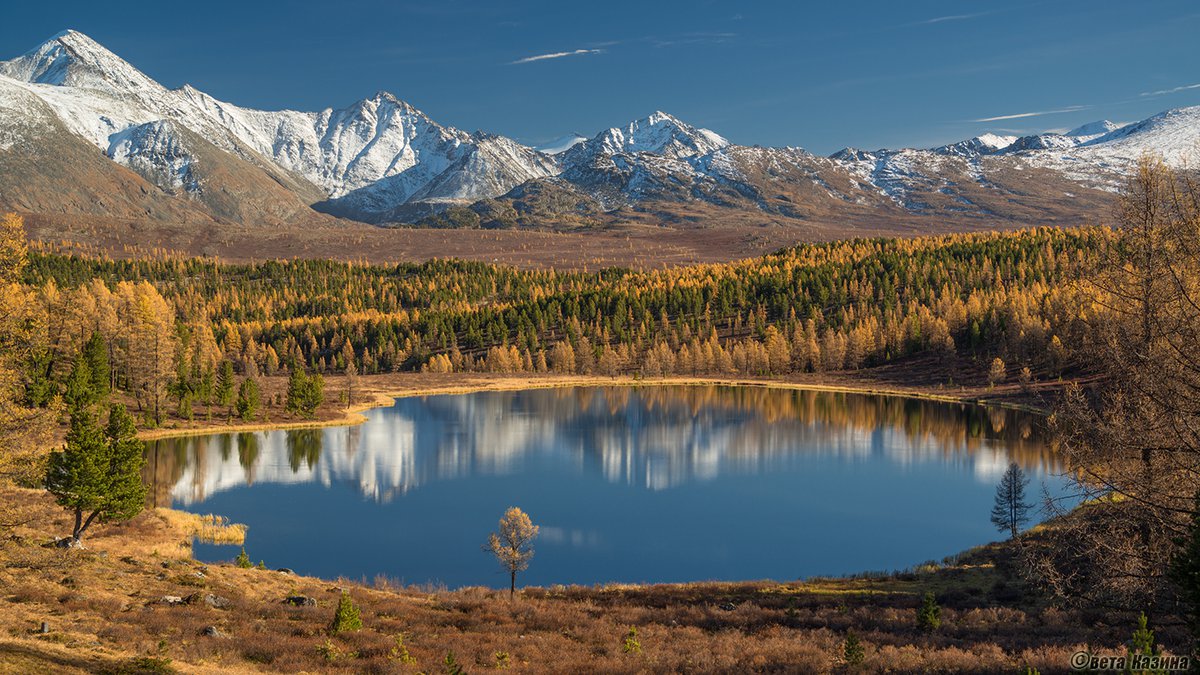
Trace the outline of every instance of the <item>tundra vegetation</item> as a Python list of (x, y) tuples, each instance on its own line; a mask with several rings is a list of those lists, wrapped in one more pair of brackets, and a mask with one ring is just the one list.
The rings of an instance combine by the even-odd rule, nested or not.
[[(1185, 652), (1197, 625), (1200, 524), (1200, 365), (1200, 190), (1192, 177), (1147, 158), (1128, 182), (1115, 226), (808, 244), (742, 262), (651, 271), (608, 269), (597, 272), (530, 270), (448, 260), (387, 266), (314, 260), (239, 264), (166, 255), (132, 261), (61, 254), (48, 246), (27, 247), (17, 216), (0, 219), (0, 507), (1, 603), (0, 657), (28, 670), (170, 669), (170, 659), (191, 665), (278, 670), (476, 670), (505, 663), (533, 673), (587, 667), (610, 672), (688, 670), (1059, 671), (1079, 649), (1122, 653), (1132, 631), (1138, 653)], [(444, 590), (327, 582), (256, 568), (197, 565), (187, 553), (188, 536), (158, 509), (135, 516), (130, 431), (215, 415), (264, 422), (312, 416), (324, 394), (317, 378), (346, 375), (346, 403), (354, 401), (354, 379), (394, 372), (566, 373), (640, 377), (717, 374), (761, 376), (869, 369), (918, 358), (968, 366), (976, 380), (1000, 388), (1016, 373), (1023, 389), (1063, 378), (1050, 421), (1084, 503), (1024, 533), (1007, 521), (1012, 540), (903, 572), (798, 582), (522, 589), (519, 604), (489, 589)], [(75, 540), (88, 530), (89, 550), (42, 548), (53, 532), (73, 531)], [(362, 628), (334, 631), (343, 596)], [(293, 387), (268, 389), (259, 383), (285, 376)], [(517, 530), (536, 533), (527, 515)]]

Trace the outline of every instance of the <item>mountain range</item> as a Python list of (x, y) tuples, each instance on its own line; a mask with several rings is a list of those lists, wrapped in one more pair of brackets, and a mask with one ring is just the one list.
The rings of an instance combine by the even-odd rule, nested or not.
[(0, 63), (0, 209), (40, 215), (102, 217), (130, 222), (219, 223), (261, 228), (279, 224), (335, 224), (339, 218), (377, 224), (578, 230), (638, 223), (680, 227), (695, 223), (782, 224), (803, 228), (833, 221), (863, 232), (888, 222), (890, 230), (1021, 225), (1079, 221), (1103, 208), (1141, 154), (1155, 152), (1172, 164), (1185, 165), (1200, 141), (1200, 107), (1170, 110), (1133, 124), (1091, 123), (1070, 131), (1020, 137), (987, 134), (937, 148), (886, 150), (844, 149), (826, 158), (798, 148), (743, 147), (661, 111), (588, 137), (575, 134), (536, 149), (499, 135), (441, 125), (413, 106), (384, 91), (345, 107), (312, 112), (254, 110), (219, 100), (190, 86), (167, 89), (82, 33), (67, 30), (21, 56)]

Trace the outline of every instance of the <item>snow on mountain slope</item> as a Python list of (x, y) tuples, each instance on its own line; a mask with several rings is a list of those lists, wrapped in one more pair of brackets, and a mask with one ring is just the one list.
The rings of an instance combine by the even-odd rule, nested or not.
[(168, 121), (154, 121), (112, 134), (109, 138), (111, 144), (106, 153), (114, 160), (133, 169), (157, 185), (183, 189), (189, 192), (197, 192), (201, 189), (199, 181), (192, 169), (196, 159), (189, 150), (175, 123)]
[(98, 152), (94, 145), (69, 131), (53, 109), (24, 85), (6, 77), (0, 77), (0, 209), (40, 214), (79, 214), (127, 219), (158, 220), (180, 223), (212, 222), (212, 217), (190, 200), (179, 200), (159, 190), (137, 173), (115, 163)]
[[(90, 141), (120, 163), (144, 165), (156, 149), (135, 147), (138, 142), (158, 143), (162, 135), (144, 133), (168, 127), (145, 126), (169, 120), (201, 135), (212, 144), (252, 163), (268, 163), (297, 175), (323, 190), (325, 197), (335, 199), (384, 181), (361, 205), (384, 212), (412, 199), (471, 200), (502, 193), (526, 179), (556, 174), (557, 167), (552, 158), (510, 141), (487, 140), (438, 124), (413, 107), (384, 92), (343, 108), (312, 112), (250, 110), (218, 100), (190, 86), (170, 91), (81, 33), (66, 30), (24, 56), (0, 64), (0, 74), (21, 83), (51, 106), (71, 131)], [(190, 160), (177, 156), (183, 146), (175, 144), (170, 155), (154, 159), (159, 165)], [(178, 177), (166, 170), (161, 188), (178, 187)], [(476, 167), (483, 171), (479, 176), (463, 177), (462, 172)]]
[(1165, 111), (1139, 122), (1113, 129), (1105, 134), (1093, 137), (1071, 148), (1028, 153), (1024, 156), (1033, 165), (1053, 170), (1086, 185), (1108, 190), (1116, 190), (1143, 154), (1160, 155), (1168, 165), (1179, 167), (1186, 166), (1195, 167), (1200, 156), (1200, 106)]
[(416, 164), (404, 172), (388, 176), (338, 197), (316, 205), (318, 209), (332, 214), (373, 222), (416, 220), (448, 204), (475, 202), (483, 196), (498, 196), (529, 180), (549, 177), (558, 173), (558, 166), (551, 157), (503, 137), (474, 133), (443, 156)]
[(986, 133), (970, 139), (936, 148), (932, 151), (941, 154), (963, 156), (975, 156), (993, 153), (1005, 149), (1018, 140), (1017, 136)]
[(932, 150), (903, 149), (869, 152), (850, 149), (841, 151), (832, 156), (841, 166), (858, 179), (863, 187), (873, 188), (894, 201), (909, 208), (921, 209), (923, 203), (912, 198), (913, 193), (943, 190), (949, 187), (947, 173), (960, 172), (970, 175), (979, 173), (978, 165), (979, 152), (964, 153), (943, 151), (946, 146)]
[(36, 97), (15, 83), (5, 78), (0, 78), (0, 151), (7, 150), (19, 144), (28, 143), (38, 130), (49, 126), (55, 119), (53, 111)]
[(563, 168), (562, 177), (582, 189), (606, 208), (613, 209), (647, 199), (709, 199), (715, 185), (716, 175), (708, 171), (706, 158), (732, 145), (728, 141), (714, 132), (692, 126), (664, 112), (656, 111), (647, 117), (602, 131), (592, 138), (574, 145), (556, 157)]
[(578, 134), (568, 134), (546, 143), (535, 146), (534, 149), (549, 155), (556, 155), (566, 151), (578, 144), (589, 140), (588, 138)]
[[(847, 147), (830, 157), (864, 182), (909, 209), (921, 210), (924, 200), (918, 195), (932, 191), (956, 193), (962, 185), (953, 177), (961, 172), (982, 188), (996, 188), (995, 172), (1004, 171), (1009, 178), (1028, 167), (1048, 170), (1086, 187), (1107, 191), (1115, 190), (1139, 158), (1146, 153), (1161, 155), (1172, 166), (1195, 165), (1195, 152), (1200, 141), (1200, 107), (1168, 111), (1138, 123), (1122, 127), (1106, 120), (1085, 124), (1064, 134), (1048, 133), (1017, 137), (988, 134), (929, 150), (912, 149), (865, 151)], [(1007, 158), (1007, 163), (983, 162), (984, 158)], [(944, 156), (941, 161), (931, 155)]]
[(613, 127), (598, 134), (590, 140), (577, 144), (561, 155), (563, 166), (569, 167), (597, 156), (646, 153), (677, 160), (706, 154), (730, 145), (728, 141), (714, 132), (689, 125), (666, 113), (656, 111), (647, 117), (631, 122), (623, 127)]
[[(866, 151), (849, 148), (822, 159), (795, 148), (747, 148), (661, 111), (586, 138), (572, 136), (539, 151), (503, 137), (442, 126), (411, 105), (384, 91), (344, 107), (311, 112), (253, 110), (222, 101), (190, 86), (169, 90), (80, 32), (65, 31), (20, 57), (0, 63), (0, 153), (30, 142), (47, 144), (63, 130), (171, 195), (192, 201), (177, 207), (183, 211), (204, 207), (208, 217), (243, 222), (292, 218), (312, 208), (369, 222), (410, 221), (456, 204), (508, 195), (546, 211), (612, 211), (645, 203), (695, 202), (802, 218), (842, 206), (901, 209), (910, 214), (955, 213), (992, 216), (1020, 205), (1020, 218), (1048, 207), (1064, 212), (1080, 187), (1111, 191), (1144, 152), (1158, 153), (1175, 166), (1191, 162), (1200, 138), (1200, 108), (1175, 109), (1123, 128), (1107, 120), (1089, 123), (1067, 132), (1022, 136), (987, 134), (935, 148)], [(131, 191), (138, 181), (89, 162), (86, 174), (94, 183), (73, 201), (88, 213), (103, 212), (100, 185)], [(53, 174), (34, 172), (43, 184), (14, 203), (47, 204)], [(143, 209), (132, 196), (121, 213), (154, 212), (165, 218), (176, 212), (157, 201)], [(81, 155), (76, 143), (59, 144), (72, 158)], [(20, 191), (19, 175), (10, 170), (10, 191)]]
[(52, 37), (40, 46), (20, 57), (0, 64), (0, 74), (29, 83), (99, 90), (118, 95), (126, 95), (132, 92), (153, 92), (163, 89), (160, 85), (85, 35), (73, 30), (66, 30)]
[(1063, 135), (1074, 137), (1086, 137), (1090, 139), (1106, 134), (1121, 127), (1122, 126), (1108, 120), (1101, 120), (1082, 125), (1069, 131)]

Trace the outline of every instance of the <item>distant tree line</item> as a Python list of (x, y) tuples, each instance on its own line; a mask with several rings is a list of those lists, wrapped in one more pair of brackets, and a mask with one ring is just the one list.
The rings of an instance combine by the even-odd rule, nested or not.
[(109, 260), (33, 252), (23, 291), (37, 311), (27, 372), (28, 400), (40, 406), (63, 387), (75, 357), (96, 334), (109, 353), (111, 385), (132, 393), (139, 408), (158, 420), (167, 401), (185, 417), (229, 404), (229, 367), (238, 377), (289, 374), (299, 368), (310, 374), (416, 371), (547, 372), (614, 375), (729, 374), (760, 375), (862, 368), (917, 353), (1004, 356), (1004, 361), (1054, 376), (1068, 366), (1083, 318), (1069, 278), (1113, 238), (1109, 230), (1092, 228), (891, 240), (877, 239), (800, 246), (752, 261), (647, 272), (615, 269), (593, 273), (517, 269), (454, 260), (391, 267), (317, 260), (230, 265), (202, 259)]

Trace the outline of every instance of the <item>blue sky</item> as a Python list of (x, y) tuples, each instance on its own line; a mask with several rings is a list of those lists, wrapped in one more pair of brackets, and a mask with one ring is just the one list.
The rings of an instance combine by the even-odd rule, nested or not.
[(1131, 122), (1169, 108), (1200, 104), (1200, 4), (1188, 0), (995, 2), (803, 2), (492, 0), (363, 0), (254, 3), (245, 1), (95, 3), (60, 0), (53, 3), (9, 3), (0, 26), (0, 56), (17, 56), (63, 28), (80, 29), (168, 87), (189, 83), (224, 100), (251, 107), (309, 109), (343, 106), (380, 90), (389, 90), (441, 122), (470, 131), (482, 129), (536, 145), (575, 131), (587, 135), (661, 109), (743, 144), (792, 145), (827, 154), (847, 145), (866, 148), (935, 145), (989, 131), (1012, 133), (1068, 128), (1100, 118)]

